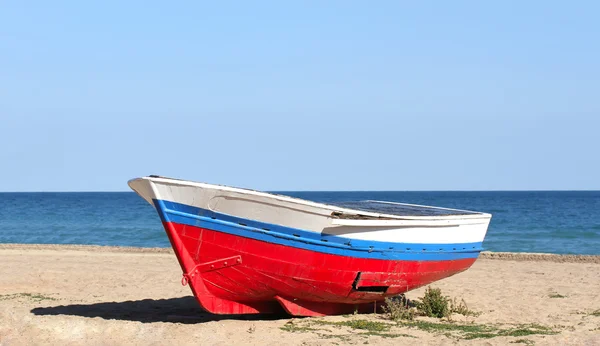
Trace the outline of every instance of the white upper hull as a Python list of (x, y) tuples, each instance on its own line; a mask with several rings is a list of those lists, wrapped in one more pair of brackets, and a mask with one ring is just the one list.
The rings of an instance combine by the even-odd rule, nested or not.
[[(339, 236), (352, 239), (383, 242), (406, 243), (441, 244), (481, 243), (485, 237), (491, 218), (491, 214), (467, 212), (448, 215), (396, 215), (344, 208), (332, 205), (323, 204), (285, 196), (238, 188), (159, 177), (144, 177), (129, 181), (130, 187), (151, 204), (156, 200), (174, 202), (241, 218), (319, 233)], [(433, 207), (417, 206), (423, 208), (443, 209)], [(398, 205), (415, 206), (395, 203)]]

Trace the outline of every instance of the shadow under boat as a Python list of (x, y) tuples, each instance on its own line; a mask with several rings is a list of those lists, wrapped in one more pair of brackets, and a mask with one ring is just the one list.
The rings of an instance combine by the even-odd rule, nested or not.
[(88, 304), (76, 304), (33, 308), (31, 314), (43, 316), (64, 315), (79, 316), (93, 318), (98, 317), (109, 320), (122, 320), (146, 323), (160, 322), (183, 323), (191, 324), (225, 320), (272, 320), (287, 319), (291, 317), (283, 311), (272, 314), (240, 315), (217, 315), (206, 312), (200, 308), (194, 296), (165, 299), (150, 299), (116, 302), (104, 302)]

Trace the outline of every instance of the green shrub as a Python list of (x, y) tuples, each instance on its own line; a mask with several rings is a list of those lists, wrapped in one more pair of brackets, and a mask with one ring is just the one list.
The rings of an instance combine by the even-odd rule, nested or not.
[(420, 301), (415, 302), (417, 310), (422, 314), (429, 317), (441, 318), (445, 317), (449, 317), (451, 313), (450, 304), (450, 299), (447, 297), (442, 295), (441, 289), (428, 287)]

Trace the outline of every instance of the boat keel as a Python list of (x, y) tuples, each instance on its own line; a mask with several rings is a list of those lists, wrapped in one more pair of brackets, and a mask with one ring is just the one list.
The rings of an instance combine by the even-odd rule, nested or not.
[(278, 296), (274, 297), (287, 313), (294, 316), (301, 316), (312, 317), (332, 315), (336, 315), (356, 313), (371, 313), (382, 312), (381, 305), (376, 302), (370, 303), (348, 304), (318, 302), (294, 299), (288, 299)]

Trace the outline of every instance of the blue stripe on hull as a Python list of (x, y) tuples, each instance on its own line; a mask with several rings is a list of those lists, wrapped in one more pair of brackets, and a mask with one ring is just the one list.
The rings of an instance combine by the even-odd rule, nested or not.
[(391, 260), (433, 261), (476, 258), (482, 249), (482, 243), (431, 244), (411, 243), (398, 243), (362, 240), (324, 234), (236, 217), (200, 208), (174, 202), (159, 200), (153, 200), (162, 222), (170, 222), (203, 228), (276, 244), (337, 255), (364, 258)]

